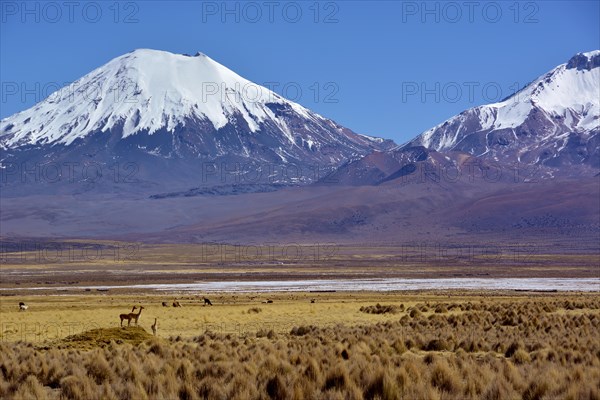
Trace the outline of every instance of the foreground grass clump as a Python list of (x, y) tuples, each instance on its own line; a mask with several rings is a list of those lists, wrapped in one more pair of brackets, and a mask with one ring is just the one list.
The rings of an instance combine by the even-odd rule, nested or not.
[(388, 313), (395, 314), (399, 312), (404, 310), (404, 305), (399, 306), (391, 305), (382, 305), (378, 303), (374, 306), (364, 306), (360, 308), (361, 312), (373, 314), (384, 314)]
[[(388, 321), (367, 324), (326, 326), (300, 325), (285, 333), (265, 332), (246, 332), (238, 335), (209, 331), (191, 338), (155, 339), (140, 328), (94, 330), (42, 348), (29, 343), (0, 343), (0, 398), (6, 399), (310, 399), (600, 399), (600, 299), (591, 297), (575, 302), (556, 301), (550, 297), (546, 300), (534, 299), (516, 302), (510, 299), (443, 304), (447, 312), (436, 312), (440, 304), (419, 304)], [(85, 343), (85, 346), (62, 347), (66, 343)], [(107, 344), (106, 336), (114, 335)]]

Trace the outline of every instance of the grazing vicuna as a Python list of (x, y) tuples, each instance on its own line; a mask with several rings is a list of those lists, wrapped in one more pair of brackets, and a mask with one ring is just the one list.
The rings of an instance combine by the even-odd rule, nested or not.
[(165, 307), (169, 307), (168, 303), (166, 302), (162, 302), (162, 306)]
[(20, 302), (19, 305), (19, 311), (25, 311), (29, 308), (28, 307), (24, 302)]
[(154, 323), (151, 327), (152, 331), (153, 331), (153, 335), (156, 336), (158, 324), (157, 326), (157, 319), (156, 317)]
[(132, 317), (133, 319), (135, 315), (133, 312), (136, 308), (136, 306), (133, 306), (132, 311), (132, 313), (122, 314), (119, 315), (121, 323), (120, 322), (121, 327), (124, 320), (126, 320), (128, 321), (128, 325), (129, 327)]
[(173, 307), (182, 307), (180, 303), (178, 301), (174, 301), (173, 303)]
[(211, 301), (209, 301), (211, 300), (205, 297), (203, 297), (204, 303), (204, 305), (207, 305), (212, 306), (213, 305)]

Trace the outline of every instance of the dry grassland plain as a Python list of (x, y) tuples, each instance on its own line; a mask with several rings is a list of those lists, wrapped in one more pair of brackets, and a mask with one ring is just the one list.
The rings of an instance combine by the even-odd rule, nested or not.
[[(203, 305), (202, 296), (148, 293), (132, 294), (91, 293), (83, 295), (0, 296), (2, 327), (0, 346), (0, 398), (17, 399), (363, 399), (600, 399), (600, 298), (594, 293), (531, 293), (503, 292), (483, 293), (450, 291), (425, 293), (237, 293), (208, 295), (214, 306)], [(143, 305), (138, 327), (119, 327), (119, 314), (131, 312), (131, 307)], [(152, 335), (151, 324), (158, 318), (157, 336)], [(19, 311), (19, 300), (29, 305), (28, 311)], [(177, 300), (183, 307), (171, 307)]]
[[(4, 242), (0, 272), (0, 399), (378, 399), (564, 399), (583, 400), (600, 399), (600, 298), (596, 292), (583, 293), (453, 290), (392, 292), (318, 292), (230, 293), (166, 292), (137, 288), (86, 289), (82, 286), (268, 280), (383, 278), (429, 278), (598, 277), (598, 256), (594, 253), (553, 254), (525, 246), (442, 248), (432, 246), (376, 247), (338, 246), (329, 244), (263, 248), (260, 257), (250, 256), (257, 249), (233, 246), (155, 245), (115, 242)], [(137, 324), (121, 327), (119, 315), (132, 312), (132, 307), (144, 307)], [(202, 297), (208, 297), (213, 305), (206, 305)], [(20, 301), (29, 307), (20, 312)], [(157, 321), (156, 336), (151, 327)]]

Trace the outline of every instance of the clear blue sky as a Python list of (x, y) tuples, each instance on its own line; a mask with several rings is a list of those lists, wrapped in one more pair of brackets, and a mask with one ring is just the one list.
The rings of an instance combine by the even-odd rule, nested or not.
[[(481, 104), (499, 100), (533, 79), (567, 60), (576, 53), (600, 48), (600, 10), (598, 1), (452, 2), (372, 1), (304, 2), (284, 1), (228, 2), (197, 1), (77, 2), (74, 7), (58, 2), (2, 1), (0, 44), (2, 94), (0, 116), (5, 117), (31, 106), (54, 85), (68, 83), (117, 56), (137, 48), (151, 48), (180, 53), (202, 52), (256, 83), (279, 82), (278, 91), (301, 104), (358, 132), (390, 138), (401, 143), (462, 110)], [(14, 82), (21, 88), (14, 95)]]

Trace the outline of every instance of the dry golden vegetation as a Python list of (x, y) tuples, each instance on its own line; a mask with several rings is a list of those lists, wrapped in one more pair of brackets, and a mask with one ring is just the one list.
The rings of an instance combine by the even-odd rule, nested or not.
[[(504, 297), (468, 296), (460, 299), (447, 297), (421, 297), (421, 301), (399, 301), (391, 303), (351, 303), (355, 314), (381, 320), (364, 323), (340, 323), (334, 326), (300, 324), (285, 332), (266, 328), (235, 334), (214, 330), (188, 337), (154, 338), (138, 327), (100, 329), (45, 343), (0, 342), (0, 398), (13, 399), (42, 398), (97, 399), (248, 399), (516, 399), (600, 399), (600, 298), (596, 295), (555, 295), (531, 297)], [(271, 311), (265, 306), (253, 311), (245, 304), (239, 314), (261, 316)], [(216, 305), (209, 310), (227, 309)]]

